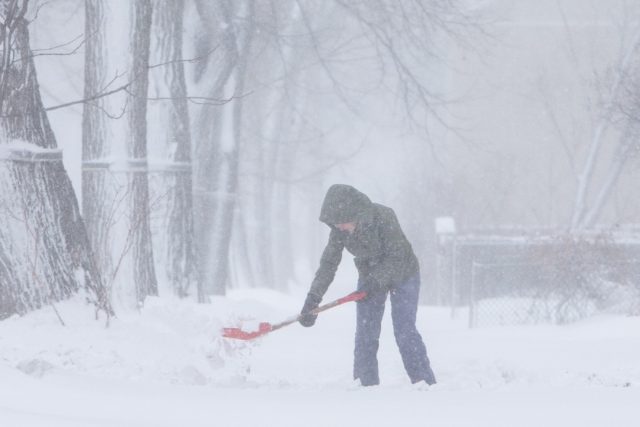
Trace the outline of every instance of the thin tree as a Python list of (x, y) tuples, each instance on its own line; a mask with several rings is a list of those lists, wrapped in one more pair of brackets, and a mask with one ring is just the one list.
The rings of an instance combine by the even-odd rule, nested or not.
[(127, 151), (129, 158), (128, 182), (130, 231), (132, 239), (132, 248), (133, 280), (138, 305), (142, 304), (147, 296), (158, 294), (157, 280), (155, 273), (150, 223), (149, 189), (147, 159), (147, 110), (148, 76), (152, 14), (152, 0), (139, 0), (132, 3), (132, 27), (130, 43), (131, 58), (129, 76), (130, 82), (127, 117), (128, 128), (127, 137)]
[[(615, 67), (613, 77), (610, 83), (603, 108), (602, 115), (593, 132), (588, 151), (581, 171), (578, 176), (578, 181), (571, 225), (572, 229), (581, 229), (591, 227), (602, 209), (602, 205), (606, 200), (605, 193), (600, 192), (595, 206), (591, 208), (588, 205), (589, 196), (592, 192), (592, 181), (602, 148), (606, 140), (605, 136), (612, 124), (612, 119), (623, 102), (622, 96), (625, 86), (625, 82), (631, 74), (630, 69), (634, 64), (634, 60), (640, 47), (640, 30), (636, 30), (631, 42), (622, 54), (619, 64)], [(620, 148), (614, 159), (615, 165), (602, 190), (612, 188), (620, 173), (615, 171), (624, 165), (624, 161), (620, 163), (620, 153), (624, 152), (628, 142), (624, 136)]]
[(257, 279), (252, 285), (285, 290), (290, 279), (293, 279), (294, 263), (290, 227), (290, 191), (291, 185), (288, 181), (296, 151), (300, 121), (297, 115), (298, 88), (300, 71), (300, 62), (304, 50), (299, 34), (304, 34), (300, 19), (300, 10), (296, 1), (270, 3), (270, 7), (261, 9), (256, 17), (257, 25), (263, 35), (258, 50), (263, 54), (251, 60), (252, 74), (251, 85), (259, 87), (276, 76), (276, 81), (270, 84), (269, 89), (252, 95), (246, 121), (251, 130), (242, 164), (243, 169), (241, 188), (243, 214), (252, 219), (236, 223), (236, 229), (243, 227), (248, 228), (235, 235), (234, 240), (244, 238), (249, 241), (236, 243), (248, 248), (246, 256), (250, 259), (243, 268), (252, 270), (249, 276)]
[(109, 78), (107, 64), (105, 0), (85, 0), (85, 39), (84, 88), (84, 99), (91, 100), (83, 103), (82, 132), (82, 201), (83, 215), (94, 252), (103, 275), (110, 276), (112, 271), (109, 230), (111, 229), (112, 197), (107, 197), (108, 166), (105, 161), (110, 152), (109, 148), (106, 106), (106, 99), (102, 97), (95, 98), (108, 84)]
[[(202, 109), (198, 121), (196, 155), (198, 161), (196, 176), (197, 225), (198, 249), (200, 256), (198, 279), (199, 301), (205, 302), (210, 294), (225, 294), (228, 278), (229, 251), (236, 203), (244, 100), (243, 98), (254, 29), (252, 24), (254, 0), (236, 1), (223, 0), (218, 3), (201, 1), (197, 4), (207, 35), (214, 35), (222, 28), (223, 68), (213, 68), (214, 61), (210, 60), (204, 68), (197, 70), (197, 78), (204, 78), (206, 72), (213, 82), (208, 90), (210, 99), (223, 98), (223, 94), (230, 93), (234, 99), (223, 107), (207, 105)], [(206, 51), (213, 41), (210, 37), (200, 41), (202, 50)], [(217, 15), (215, 9), (218, 5), (222, 16)]]
[(196, 260), (194, 246), (191, 153), (191, 142), (186, 83), (182, 50), (183, 38), (183, 30), (184, 0), (167, 1), (156, 0), (154, 4), (154, 62), (161, 64), (156, 69), (160, 75), (156, 82), (159, 101), (161, 131), (153, 133), (161, 137), (157, 144), (162, 156), (169, 159), (171, 165), (165, 173), (166, 178), (163, 183), (167, 191), (166, 259), (165, 264), (167, 277), (176, 295), (183, 297), (187, 295), (196, 273)]

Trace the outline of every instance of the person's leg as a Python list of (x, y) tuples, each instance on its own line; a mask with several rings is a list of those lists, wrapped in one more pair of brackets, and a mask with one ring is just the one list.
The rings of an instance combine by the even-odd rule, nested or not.
[(410, 378), (412, 383), (424, 381), (431, 385), (437, 383), (430, 365), (425, 345), (415, 325), (420, 285), (420, 279), (418, 275), (394, 288), (390, 293), (392, 316), (395, 338), (401, 354), (405, 369)]
[(364, 301), (357, 302), (357, 318), (354, 353), (354, 366), (353, 373), (354, 379), (359, 379), (363, 386), (369, 386), (379, 384), (377, 353), (379, 345), (379, 339), (387, 292), (379, 292), (368, 296)]

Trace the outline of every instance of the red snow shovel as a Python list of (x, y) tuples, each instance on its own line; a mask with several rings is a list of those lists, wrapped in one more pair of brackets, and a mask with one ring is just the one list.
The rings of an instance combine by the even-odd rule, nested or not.
[[(277, 324), (271, 324), (267, 322), (261, 322), (259, 325), (258, 330), (249, 332), (241, 330), (240, 328), (223, 328), (223, 337), (244, 340), (250, 340), (262, 336), (271, 332), (289, 325), (298, 321), (303, 316), (300, 314), (294, 317)], [(345, 303), (353, 301), (357, 301), (362, 299), (368, 294), (363, 291), (361, 292), (354, 292), (348, 295), (318, 307), (310, 312), (310, 314), (317, 314), (324, 311)]]

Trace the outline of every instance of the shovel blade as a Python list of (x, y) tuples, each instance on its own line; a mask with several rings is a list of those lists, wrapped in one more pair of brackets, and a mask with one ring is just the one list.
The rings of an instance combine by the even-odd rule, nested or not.
[(227, 338), (243, 340), (251, 340), (264, 335), (272, 331), (272, 324), (265, 322), (260, 322), (258, 330), (254, 331), (244, 331), (239, 328), (223, 328), (223, 337)]

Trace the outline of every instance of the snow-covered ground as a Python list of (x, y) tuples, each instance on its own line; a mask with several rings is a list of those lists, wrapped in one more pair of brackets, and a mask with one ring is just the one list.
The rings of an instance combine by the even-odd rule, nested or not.
[(418, 326), (426, 341), (439, 384), (427, 390), (408, 384), (391, 332), (390, 319), (385, 318), (380, 354), (381, 387), (360, 389), (351, 379), (354, 303), (323, 313), (314, 328), (307, 329), (295, 324), (261, 338), (254, 343), (232, 342), (219, 336), (220, 327), (242, 325), (249, 329), (259, 321), (278, 322), (298, 311), (303, 295), (290, 296), (265, 290), (237, 291), (206, 306), (167, 298), (150, 298), (141, 313), (120, 313), (106, 329), (103, 317), (94, 321), (94, 312), (78, 300), (55, 305), (66, 326), (62, 326), (52, 307), (0, 322), (0, 426), (298, 426), (581, 426), (640, 426), (640, 317), (602, 316), (563, 326), (528, 326), (467, 329), (463, 316), (452, 320), (448, 308), (421, 307)]

